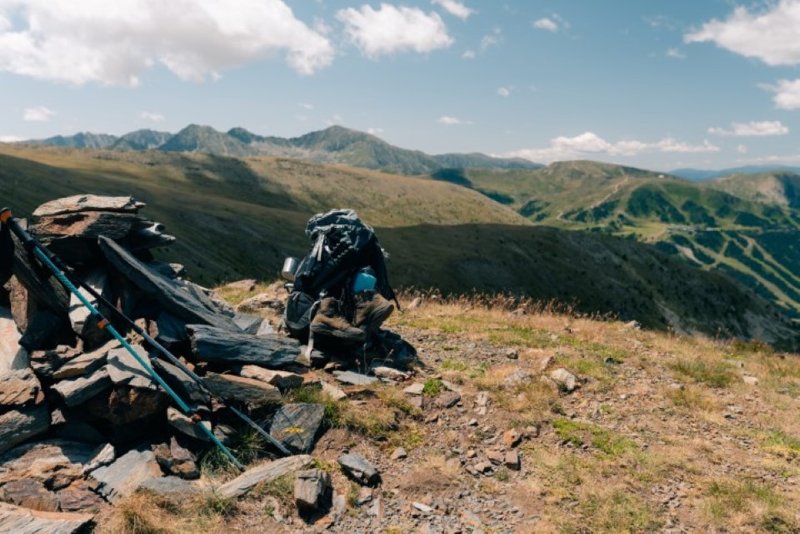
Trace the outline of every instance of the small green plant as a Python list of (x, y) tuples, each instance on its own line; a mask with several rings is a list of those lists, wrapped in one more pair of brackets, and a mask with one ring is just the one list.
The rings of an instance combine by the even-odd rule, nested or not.
[(444, 385), (440, 379), (436, 378), (430, 378), (424, 383), (422, 393), (423, 391), (423, 395), (430, 397), (434, 397), (440, 394), (444, 390)]
[(446, 370), (460, 372), (466, 371), (468, 368), (466, 362), (449, 359), (445, 359), (440, 366), (440, 370)]
[(724, 388), (730, 386), (736, 378), (729, 364), (722, 362), (715, 362), (711, 363), (700, 360), (682, 360), (670, 365), (673, 370), (685, 376), (692, 378), (695, 382), (702, 383), (715, 388)]
[(780, 430), (774, 430), (769, 433), (766, 442), (766, 446), (791, 451), (796, 453), (800, 453), (800, 438), (790, 435)]
[(204, 494), (197, 504), (196, 508), (199, 514), (206, 517), (217, 516), (229, 517), (235, 513), (237, 509), (237, 503), (235, 499), (225, 497), (215, 492)]
[(710, 496), (709, 511), (712, 517), (718, 520), (723, 520), (728, 517), (731, 512), (743, 512), (748, 511), (754, 502), (773, 508), (781, 503), (780, 496), (767, 486), (756, 483), (751, 480), (743, 481), (713, 481), (706, 492)]

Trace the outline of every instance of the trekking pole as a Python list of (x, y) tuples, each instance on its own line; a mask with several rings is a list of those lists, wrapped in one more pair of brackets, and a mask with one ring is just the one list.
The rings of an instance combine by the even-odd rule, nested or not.
[[(141, 328), (131, 319), (89, 285), (78, 280), (77, 284), (99, 302), (112, 311), (114, 315), (140, 336), (149, 344), (194, 381), (208, 395), (219, 400), (238, 417), (263, 437), (285, 456), (293, 454), (284, 445), (270, 434), (250, 417), (235, 407), (227, 404), (223, 398), (212, 390), (204, 381), (178, 358)], [(45, 248), (45, 252), (56, 267), (66, 273), (71, 273), (72, 269), (57, 256)], [(31, 235), (31, 240), (36, 241)]]
[(97, 321), (98, 327), (107, 331), (122, 345), (149, 374), (152, 380), (158, 384), (173, 400), (182, 412), (192, 420), (233, 464), (241, 470), (245, 469), (232, 453), (209, 428), (204, 425), (195, 410), (189, 407), (180, 397), (133, 348), (102, 313), (87, 299), (69, 279), (64, 271), (58, 267), (52, 258), (58, 259), (26, 231), (13, 216), (11, 211), (7, 208), (1, 208), (0, 213), (0, 223), (8, 225), (11, 231), (19, 238), (23, 245), (37, 257), (73, 295), (75, 295)]

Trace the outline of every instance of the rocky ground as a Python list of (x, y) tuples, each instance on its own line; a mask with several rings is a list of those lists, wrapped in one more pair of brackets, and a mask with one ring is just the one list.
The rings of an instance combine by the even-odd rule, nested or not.
[[(800, 362), (795, 355), (777, 353), (764, 346), (642, 331), (636, 325), (535, 310), (526, 313), (459, 302), (405, 300), (405, 312), (395, 314), (387, 324), (418, 348), (420, 363), (410, 373), (363, 385), (344, 385), (333, 380), (332, 369), (314, 371), (320, 379), (344, 391), (348, 397), (338, 400), (319, 390), (302, 387), (291, 392), (291, 400), (323, 402), (328, 429), (311, 453), (318, 476), (331, 477), (331, 507), (298, 514), (294, 474), (260, 485), (238, 501), (210, 495), (170, 499), (139, 492), (98, 516), (97, 532), (434, 532), (800, 532), (800, 424), (796, 416), (800, 400)], [(380, 480), (358, 481), (345, 474), (340, 459), (351, 452), (376, 468)], [(206, 479), (218, 485), (235, 475), (207, 458), (201, 463)], [(239, 444), (238, 453), (260, 449), (256, 437)], [(236, 303), (255, 292), (229, 292), (223, 295)]]

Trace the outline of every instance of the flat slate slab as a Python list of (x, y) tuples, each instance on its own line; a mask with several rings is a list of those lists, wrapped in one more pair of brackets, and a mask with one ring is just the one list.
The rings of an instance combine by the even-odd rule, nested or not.
[(226, 498), (236, 498), (245, 494), (257, 485), (261, 483), (268, 483), (282, 476), (304, 468), (311, 464), (312, 457), (308, 455), (297, 455), (283, 458), (263, 464), (249, 469), (234, 479), (217, 488), (217, 493)]
[(62, 440), (49, 440), (43, 442), (23, 444), (9, 451), (0, 457), (0, 485), (19, 480), (32, 479), (54, 486), (62, 487), (83, 476), (85, 463), (90, 462), (97, 449), (92, 445), (84, 443)]
[(0, 503), (0, 532), (19, 534), (38, 534), (42, 533), (53, 534), (76, 534), (89, 524), (93, 518), (93, 514), (80, 513), (48, 512), (36, 511), (5, 503)]
[(47, 202), (39, 206), (32, 214), (36, 217), (40, 217), (56, 215), (68, 213), (76, 213), (88, 211), (104, 211), (130, 213), (134, 213), (147, 205), (129, 196), (124, 196), (116, 197), (92, 195), (88, 194), (86, 195), (76, 195)]
[(204, 378), (204, 382), (211, 391), (228, 401), (236, 401), (244, 403), (249, 409), (257, 409), (272, 404), (280, 403), (282, 399), (280, 390), (276, 387), (260, 380), (227, 374), (209, 373)]
[(32, 437), (47, 431), (50, 426), (51, 417), (46, 405), (42, 404), (41, 405), (29, 407), (24, 407), (8, 411), (0, 415), (0, 454), (23, 442)]
[(324, 415), (324, 406), (319, 404), (305, 403), (284, 404), (275, 412), (270, 429), (270, 434), (292, 452), (299, 453), (306, 453), (312, 450), (321, 433)]
[(240, 330), (231, 319), (222, 313), (222, 310), (207, 297), (192, 289), (190, 285), (167, 277), (151, 269), (111, 239), (101, 236), (98, 240), (101, 250), (111, 265), (143, 293), (159, 302), (167, 312), (188, 323), (196, 323), (214, 326), (225, 330), (234, 331)]
[(197, 359), (210, 362), (255, 364), (271, 368), (280, 368), (291, 366), (300, 353), (300, 344), (295, 340), (284, 338), (265, 338), (203, 325), (190, 325), (192, 351)]
[(63, 380), (51, 386), (51, 389), (57, 392), (62, 398), (67, 406), (72, 407), (76, 406), (84, 402), (108, 388), (114, 383), (111, 380), (107, 369), (104, 367), (94, 371), (91, 375), (84, 377), (80, 377), (69, 380)]
[(110, 502), (114, 502), (135, 492), (143, 482), (151, 478), (163, 476), (161, 470), (152, 451), (147, 450), (143, 451), (131, 450), (110, 465), (99, 468), (92, 472), (90, 476), (99, 483), (98, 491)]
[(370, 462), (358, 453), (346, 453), (339, 457), (338, 462), (346, 474), (359, 483), (365, 485), (376, 485), (380, 480), (379, 470)]
[(262, 367), (254, 365), (245, 365), (240, 367), (237, 371), (240, 376), (257, 380), (270, 384), (281, 389), (291, 389), (299, 387), (303, 384), (304, 379), (301, 375), (287, 371), (275, 370), (266, 369)]
[(40, 382), (29, 367), (21, 370), (9, 371), (0, 374), (0, 407), (20, 406), (34, 404), (41, 390)]
[(101, 347), (73, 358), (62, 365), (52, 373), (52, 377), (55, 381), (73, 378), (91, 373), (105, 364), (107, 357), (109, 351), (119, 346), (119, 342), (113, 339)]
[[(109, 351), (107, 368), (110, 380), (116, 385), (126, 385), (133, 388), (150, 389), (158, 389), (153, 379), (145, 369), (126, 348), (121, 347)], [(136, 352), (145, 362), (149, 362), (149, 356), (146, 350), (139, 345), (131, 345)]]
[(377, 378), (349, 371), (335, 371), (334, 373), (336, 380), (342, 383), (350, 385), (362, 386), (369, 385), (378, 381)]

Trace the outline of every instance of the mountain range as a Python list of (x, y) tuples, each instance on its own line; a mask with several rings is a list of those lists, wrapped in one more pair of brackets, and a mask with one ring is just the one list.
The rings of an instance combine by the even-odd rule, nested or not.
[(66, 147), (119, 150), (158, 150), (166, 152), (203, 153), (233, 157), (273, 156), (297, 159), (319, 163), (339, 164), (411, 175), (426, 174), (449, 168), (532, 169), (542, 166), (521, 158), (496, 158), (481, 153), (429, 155), (419, 151), (398, 148), (373, 135), (339, 126), (334, 126), (293, 138), (269, 137), (258, 135), (238, 126), (224, 133), (211, 127), (192, 124), (175, 134), (144, 129), (118, 136), (103, 134), (81, 133), (71, 136), (57, 136), (40, 140), (31, 140), (24, 143)]

